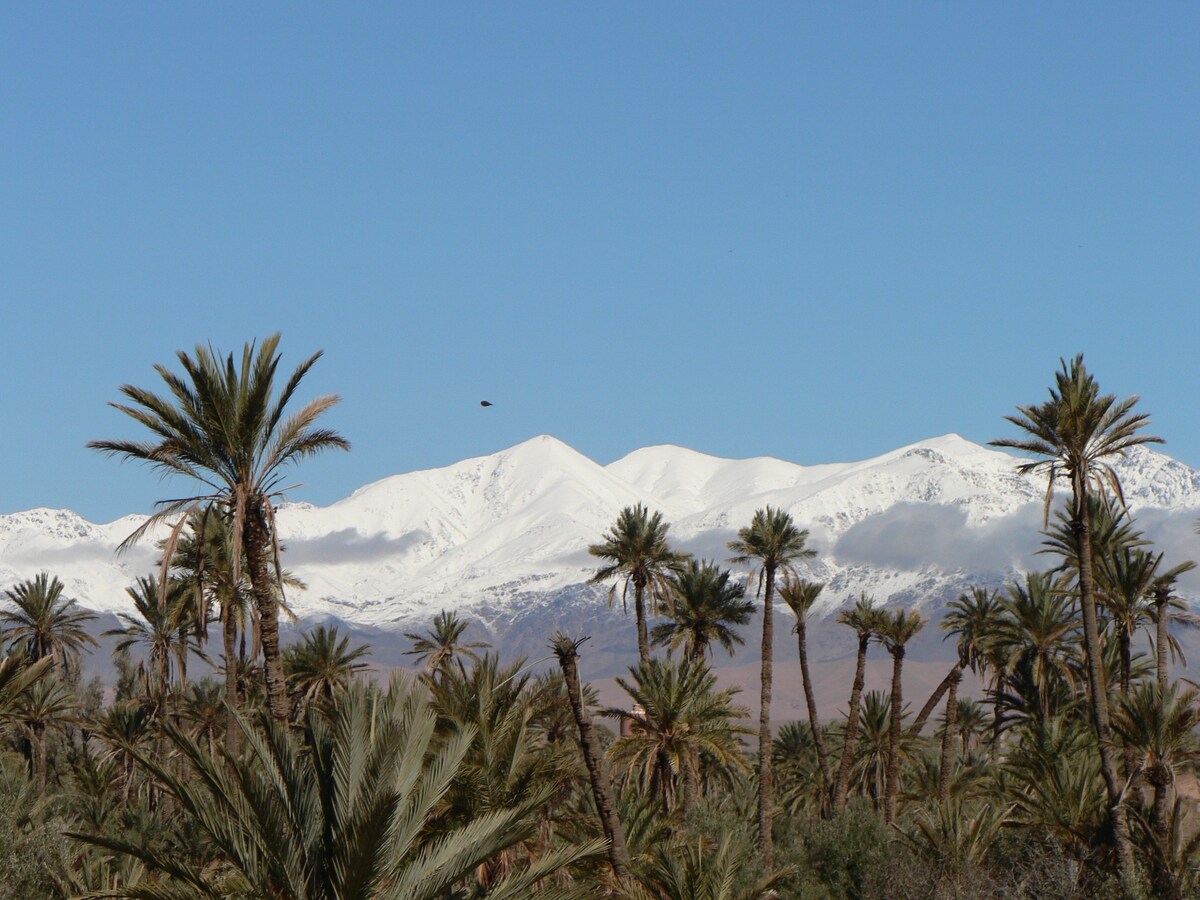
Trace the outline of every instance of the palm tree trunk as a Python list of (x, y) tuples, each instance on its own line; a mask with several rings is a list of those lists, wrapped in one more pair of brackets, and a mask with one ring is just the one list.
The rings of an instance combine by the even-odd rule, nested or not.
[(222, 624), (225, 661), (225, 697), (227, 706), (225, 744), (226, 749), (231, 756), (236, 755), (238, 747), (238, 730), (234, 711), (238, 705), (238, 666), (235, 660), (237, 633), (237, 622), (232, 609), (227, 605), (222, 605)]
[(635, 612), (640, 662), (646, 663), (650, 660), (650, 648), (648, 636), (647, 620), (645, 606), (645, 585), (635, 579)]
[(994, 756), (998, 750), (1003, 721), (1002, 716), (1003, 696), (1006, 680), (1003, 668), (997, 667), (994, 678), (993, 699), (992, 752)]
[(811, 727), (822, 779), (822, 807), (827, 810), (833, 782), (823, 730), (818, 719), (814, 692), (808, 664), (806, 641), (806, 621), (802, 618), (798, 618), (796, 628), (802, 683)]
[(889, 745), (886, 772), (886, 783), (884, 803), (885, 819), (890, 826), (895, 823), (896, 811), (899, 789), (899, 762), (903, 703), (902, 690), (902, 671), (905, 649), (903, 645), (896, 645), (892, 651), (894, 661), (891, 696)]
[(268, 560), (269, 533), (262, 504), (269, 502), (265, 498), (258, 501), (258, 505), (248, 504), (243, 532), (243, 550), (257, 608), (269, 709), (272, 716), (281, 723), (286, 722), (289, 712), (279, 633), (277, 587)]
[(41, 722), (36, 722), (31, 725), (32, 740), (34, 751), (35, 773), (38, 790), (44, 793), (47, 785), (48, 770), (47, 751), (46, 728), (45, 724)]
[(1102, 773), (1105, 783), (1121, 879), (1127, 885), (1132, 885), (1136, 874), (1136, 866), (1127, 817), (1121, 807), (1122, 793), (1117, 774), (1117, 768), (1111, 736), (1107, 691), (1104, 674), (1094, 596), (1090, 517), (1085, 492), (1077, 490), (1074, 497), (1074, 527), (1079, 575), (1080, 602), (1084, 627), (1084, 635), (1093, 724), (1098, 738)]
[(908, 730), (906, 737), (913, 738), (919, 736), (926, 722), (943, 697), (953, 684), (955, 692), (962, 678), (962, 663), (960, 660), (950, 671), (931, 695)]
[(762, 645), (758, 774), (758, 846), (764, 871), (768, 873), (773, 872), (773, 788), (771, 762), (772, 741), (770, 715), (773, 675), (773, 601), (775, 568), (767, 566), (764, 571), (765, 576)]
[(699, 799), (700, 791), (700, 783), (698, 767), (698, 762), (694, 753), (690, 750), (686, 751), (686, 760), (684, 764), (683, 783), (683, 793), (682, 810), (685, 814), (694, 808)]
[(1169, 640), (1168, 623), (1168, 611), (1169, 591), (1161, 589), (1155, 590), (1154, 599), (1156, 610), (1156, 640), (1157, 680), (1159, 688), (1160, 697), (1165, 696), (1168, 686), (1168, 644)]
[(628, 880), (631, 865), (603, 753), (584, 705), (577, 665), (577, 645), (564, 638), (554, 644), (566, 684), (569, 698), (579, 734), (581, 746), (593, 793), (595, 803), (608, 844), (609, 861), (615, 877), (622, 882)]
[(944, 729), (941, 750), (941, 766), (939, 782), (939, 800), (944, 803), (948, 800), (953, 770), (955, 744), (954, 733), (957, 720), (957, 694), (962, 675), (960, 666), (951, 671), (958, 673), (948, 686)]
[(833, 806), (835, 811), (841, 810), (844, 806), (849, 787), (850, 774), (854, 759), (858, 735), (861, 697), (865, 681), (865, 665), (870, 635), (860, 635), (858, 649), (856, 670), (850, 697), (844, 740), (837, 781), (834, 789)]

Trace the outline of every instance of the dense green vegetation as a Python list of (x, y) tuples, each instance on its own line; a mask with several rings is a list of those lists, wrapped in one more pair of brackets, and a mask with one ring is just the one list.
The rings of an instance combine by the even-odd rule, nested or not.
[[(91, 620), (48, 572), (9, 589), (0, 616), (0, 896), (351, 898), (643, 898), (723, 900), (776, 897), (1200, 897), (1200, 836), (1194, 804), (1181, 789), (1200, 764), (1200, 695), (1170, 677), (1177, 647), (1168, 627), (1194, 621), (1173, 589), (1190, 562), (1163, 560), (1124, 509), (1112, 456), (1150, 439), (1134, 403), (1103, 395), (1079, 358), (1064, 364), (1046, 401), (1009, 417), (1021, 434), (997, 443), (1031, 453), (1029, 469), (1047, 476), (1046, 569), (997, 590), (976, 587), (951, 602), (939, 626), (958, 654), (944, 681), (914, 714), (902, 680), (906, 646), (928, 622), (919, 614), (862, 598), (837, 616), (858, 642), (857, 670), (841, 718), (819, 721), (806, 645), (806, 620), (823, 587), (800, 577), (809, 537), (782, 509), (760, 509), (729, 545), (730, 560), (694, 560), (670, 547), (668, 523), (645, 507), (627, 508), (592, 548), (599, 580), (633, 602), (638, 634), (619, 705), (603, 707), (578, 673), (586, 636), (545, 635), (558, 666), (540, 674), (524, 659), (502, 659), (451, 611), (409, 635), (418, 675), (371, 678), (368, 648), (324, 625), (281, 647), (278, 620), (290, 583), (274, 522), (274, 499), (290, 464), (347, 442), (316, 422), (337, 398), (322, 398), (289, 415), (287, 407), (314, 355), (276, 391), (277, 337), (235, 359), (202, 348), (180, 356), (183, 375), (159, 368), (170, 397), (127, 386), (122, 409), (152, 432), (151, 441), (97, 441), (96, 448), (196, 480), (195, 495), (166, 503), (154, 521), (170, 525), (159, 568), (130, 587), (131, 610), (115, 631), (116, 684), (83, 680), (81, 659), (96, 646)], [(764, 612), (760, 718), (755, 728), (737, 690), (717, 687), (713, 656), (736, 651), (755, 607)], [(776, 678), (798, 679), (807, 700), (807, 721), (772, 724), (769, 703)], [(771, 653), (776, 598), (793, 611), (800, 665), (773, 667)], [(891, 691), (864, 691), (864, 662), (872, 653), (891, 658)], [(1060, 480), (1070, 488), (1067, 503), (1054, 516), (1049, 494)], [(980, 698), (959, 692), (967, 670), (986, 686)]]

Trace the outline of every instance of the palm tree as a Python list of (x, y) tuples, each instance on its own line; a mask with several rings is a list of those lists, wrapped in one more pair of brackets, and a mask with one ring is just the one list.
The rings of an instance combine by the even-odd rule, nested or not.
[[(885, 798), (891, 729), (891, 699), (888, 693), (881, 691), (871, 691), (864, 694), (861, 721), (861, 739), (856, 745), (853, 773), (853, 780), (857, 792), (871, 798), (877, 810)], [(901, 751), (904, 756), (911, 742), (905, 736)]]
[(1196, 568), (1196, 562), (1189, 560), (1157, 575), (1151, 589), (1153, 607), (1152, 620), (1155, 626), (1154, 646), (1156, 655), (1156, 672), (1161, 694), (1166, 693), (1168, 682), (1168, 647), (1173, 657), (1182, 654), (1178, 644), (1169, 634), (1168, 623), (1172, 621), (1192, 627), (1200, 624), (1200, 618), (1189, 612), (1186, 604), (1173, 593), (1179, 575)]
[(824, 584), (800, 579), (785, 578), (779, 590), (780, 596), (796, 616), (794, 630), (797, 636), (802, 684), (822, 781), (823, 792), (826, 798), (830, 798), (833, 782), (823, 731), (818, 720), (814, 690), (809, 670), (807, 652), (807, 615), (824, 588)]
[(35, 681), (17, 697), (9, 718), (20, 725), (30, 743), (30, 771), (36, 778), (39, 790), (46, 790), (48, 767), (47, 748), (48, 731), (63, 728), (73, 717), (78, 708), (74, 692), (56, 676), (50, 675)]
[(425, 633), (406, 632), (405, 637), (414, 642), (412, 648), (403, 655), (414, 657), (418, 664), (423, 661), (425, 674), (431, 676), (439, 672), (444, 674), (456, 661), (461, 667), (461, 658), (477, 662), (480, 656), (474, 651), (491, 647), (487, 642), (467, 642), (461, 639), (470, 623), (459, 619), (456, 613), (443, 610), (434, 619), (433, 627)]
[[(187, 779), (177, 777), (162, 762), (139, 754), (139, 763), (176, 801), (180, 815), (220, 854), (224, 865), (197, 867), (185, 852), (154, 837), (144, 841), (105, 834), (74, 835), (88, 842), (135, 857), (163, 877), (157, 884), (131, 887), (109, 896), (149, 897), (263, 895), (289, 900), (314, 897), (370, 897), (382, 900), (436, 900), (482, 864), (524, 838), (535, 824), (536, 804), (493, 811), (467, 825), (433, 833), (427, 827), (460, 769), (473, 736), (469, 728), (443, 742), (434, 742), (436, 718), (418, 689), (397, 677), (386, 692), (354, 681), (327, 711), (309, 707), (295, 732), (265, 714), (256, 722), (243, 721), (246, 754), (236, 757), (202, 746), (178, 728), (167, 726), (170, 738), (196, 775)], [(552, 852), (495, 885), (487, 896), (512, 900), (530, 896), (535, 883), (601, 847), (595, 842)]]
[[(240, 706), (239, 671), (245, 671), (249, 665), (245, 651), (245, 634), (253, 628), (253, 597), (245, 571), (235, 572), (233, 566), (234, 549), (228, 517), (211, 505), (189, 513), (187, 531), (180, 535), (170, 564), (171, 574), (185, 590), (198, 596), (194, 608), (198, 615), (197, 630), (206, 634), (209, 611), (214, 602), (219, 608), (224, 659), (225, 701), (228, 707), (225, 734), (227, 751), (236, 752), (238, 731), (234, 724), (234, 711)], [(240, 657), (238, 647), (239, 634), (242, 638)], [(284, 572), (284, 581), (288, 584), (288, 576)]]
[[(624, 605), (629, 586), (633, 586), (640, 661), (647, 661), (650, 657), (650, 645), (647, 632), (646, 599), (673, 607), (670, 577), (679, 571), (691, 555), (672, 551), (667, 543), (668, 524), (664, 522), (660, 512), (651, 513), (640, 503), (633, 507), (624, 507), (601, 543), (590, 545), (587, 552), (606, 562), (591, 578), (592, 584), (618, 578), (623, 582), (622, 601)], [(615, 583), (609, 592), (609, 605), (614, 602), (616, 590)]]
[(773, 605), (777, 572), (797, 577), (795, 561), (814, 557), (816, 552), (806, 547), (809, 531), (796, 527), (789, 513), (769, 506), (756, 511), (750, 525), (739, 530), (737, 539), (728, 543), (728, 549), (735, 554), (730, 561), (736, 564), (756, 562), (759, 568), (758, 584), (763, 596), (763, 621), (758, 773), (758, 846), (766, 872), (773, 870), (773, 839), (772, 835), (773, 801), (771, 770), (771, 741), (770, 710), (773, 674)]
[(280, 645), (278, 615), (283, 582), (273, 501), (282, 494), (284, 474), (294, 463), (331, 449), (349, 450), (349, 442), (335, 431), (314, 426), (317, 420), (340, 400), (336, 395), (320, 396), (287, 418), (284, 411), (303, 378), (322, 354), (318, 352), (299, 365), (275, 398), (279, 334), (271, 335), (258, 348), (246, 343), (239, 368), (232, 353), (224, 359), (210, 347), (197, 346), (194, 357), (181, 350), (177, 355), (185, 373), (181, 376), (160, 365), (155, 367), (169, 389), (169, 397), (127, 384), (119, 388), (130, 404), (111, 404), (152, 431), (153, 440), (96, 440), (87, 445), (109, 455), (148, 463), (163, 475), (183, 475), (204, 485), (203, 494), (161, 502), (157, 511), (122, 544), (127, 548), (155, 525), (176, 518), (164, 557), (169, 560), (190, 511), (214, 503), (232, 521), (232, 568), (236, 581), (244, 559), (255, 601), (270, 711), (280, 722), (287, 718), (288, 706)]
[(578, 671), (578, 648), (587, 638), (574, 639), (561, 631), (551, 637), (550, 645), (559, 661), (567, 689), (592, 790), (595, 806), (607, 844), (609, 862), (614, 876), (618, 882), (628, 882), (631, 870), (631, 863), (604, 755), (583, 700), (583, 690)]
[(284, 653), (284, 664), (287, 680), (294, 693), (309, 703), (319, 698), (329, 699), (347, 688), (356, 673), (367, 667), (360, 659), (370, 653), (370, 645), (361, 645), (353, 649), (349, 647), (350, 637), (339, 635), (338, 627), (321, 625), (304, 635), (302, 640), (288, 647)]
[(137, 615), (122, 613), (117, 617), (124, 623), (123, 627), (106, 631), (103, 636), (120, 638), (114, 647), (117, 653), (138, 645), (143, 648), (149, 664), (149, 672), (144, 665), (140, 666), (147, 694), (159, 709), (160, 714), (164, 711), (171, 688), (171, 662), (176, 653), (179, 636), (179, 624), (185, 592), (176, 584), (169, 585), (165, 591), (161, 590), (156, 576), (138, 577), (134, 586), (126, 589), (127, 595), (133, 603)]
[(1200, 724), (1200, 693), (1191, 688), (1181, 691), (1173, 684), (1162, 694), (1156, 681), (1140, 685), (1133, 692), (1123, 696), (1113, 721), (1114, 730), (1136, 753), (1147, 780), (1154, 789), (1151, 826), (1156, 836), (1165, 844), (1169, 822), (1170, 792), (1178, 772), (1194, 768), (1200, 760), (1200, 741), (1196, 734), (1196, 726)]
[(851, 771), (855, 761), (856, 743), (858, 738), (860, 706), (865, 679), (865, 663), (869, 644), (876, 632), (878, 612), (871, 597), (862, 593), (851, 610), (844, 610), (837, 615), (838, 622), (847, 625), (855, 631), (858, 641), (856, 669), (850, 696), (838, 775), (833, 794), (833, 809), (838, 812), (844, 807), (849, 787)]
[(955, 714), (953, 730), (961, 740), (961, 751), (964, 756), (968, 755), (971, 750), (972, 743), (987, 733), (991, 726), (990, 716), (984, 706), (972, 698), (958, 698)]
[(223, 686), (209, 677), (190, 684), (182, 703), (181, 716), (190, 737), (208, 748), (210, 752), (214, 752), (226, 723), (227, 709), (224, 704)]
[(962, 675), (961, 668), (952, 669), (953, 678), (948, 689), (944, 718), (941, 752), (941, 763), (938, 784), (938, 794), (940, 802), (945, 803), (949, 798), (955, 753), (955, 745), (954, 740), (958, 707), (957, 694)]
[(699, 799), (702, 769), (719, 773), (743, 768), (740, 735), (752, 732), (733, 721), (746, 716), (749, 711), (731, 702), (740, 689), (715, 690), (716, 678), (705, 661), (681, 660), (677, 662), (652, 660), (630, 669), (631, 680), (615, 679), (633, 701), (634, 711), (611, 706), (602, 713), (629, 725), (628, 733), (616, 740), (609, 752), (613, 760), (625, 766), (627, 777), (639, 781), (643, 791), (660, 799), (666, 812), (677, 808), (686, 813)]
[(673, 605), (669, 608), (664, 604), (662, 611), (670, 617), (670, 621), (657, 624), (651, 632), (652, 646), (668, 646), (672, 651), (683, 646), (688, 659), (699, 660), (711, 653), (713, 644), (720, 644), (732, 657), (735, 645), (744, 644), (744, 640), (733, 627), (748, 624), (754, 604), (744, 599), (746, 585), (730, 582), (731, 573), (708, 560), (702, 562), (692, 559), (671, 579)]
[(805, 723), (796, 721), (783, 724), (773, 742), (773, 770), (782, 808), (791, 815), (800, 815), (815, 806), (820, 809), (828, 807), (830, 793), (821, 776), (812, 729)]
[(89, 726), (96, 739), (106, 748), (102, 755), (104, 759), (111, 759), (118, 765), (122, 774), (121, 804), (127, 806), (134, 784), (135, 767), (138, 754), (149, 751), (154, 737), (152, 710), (149, 704), (136, 700), (118, 700), (103, 710), (90, 721)]
[(894, 824), (900, 783), (900, 752), (903, 703), (902, 670), (907, 643), (927, 624), (918, 612), (901, 610), (890, 614), (881, 612), (877, 632), (893, 660), (890, 731), (884, 811), (887, 824)]
[(1107, 687), (1105, 683), (1094, 592), (1091, 525), (1087, 498), (1091, 492), (1103, 493), (1109, 487), (1119, 500), (1124, 497), (1110, 460), (1137, 446), (1162, 442), (1159, 438), (1139, 433), (1149, 422), (1148, 415), (1134, 412), (1137, 396), (1118, 401), (1115, 395), (1101, 395), (1096, 381), (1086, 368), (1080, 354), (1069, 364), (1063, 359), (1047, 402), (1017, 408), (1019, 414), (1004, 417), (1028, 437), (992, 441), (993, 446), (1012, 448), (1039, 458), (1018, 467), (1021, 473), (1043, 473), (1047, 475), (1045, 515), (1049, 514), (1054, 487), (1062, 477), (1071, 487), (1070, 522), (1078, 563), (1078, 584), (1090, 694), (1091, 714), (1100, 749), (1101, 763), (1122, 878), (1131, 885), (1135, 871), (1135, 863), (1127, 819), (1121, 808), (1123, 798), (1111, 737)]
[(1055, 707), (1055, 683), (1064, 683), (1073, 688), (1075, 683), (1071, 646), (1078, 632), (1078, 623), (1074, 617), (1070, 595), (1056, 586), (1050, 573), (1026, 573), (1024, 582), (1012, 582), (1003, 601), (1005, 613), (995, 638), (995, 644), (1006, 651), (1005, 671), (1011, 674), (1024, 665), (1036, 690), (1036, 712), (1041, 721), (1062, 711)]
[(736, 834), (727, 834), (714, 847), (702, 839), (680, 845), (662, 844), (656, 850), (638, 881), (648, 897), (660, 900), (768, 900), (782, 896), (778, 890), (780, 884), (792, 871), (787, 869), (760, 878), (748, 886), (738, 887), (739, 876), (750, 870), (753, 865), (751, 849), (738, 842)]
[(43, 571), (32, 579), (28, 579), (5, 591), (5, 596), (14, 608), (0, 610), (0, 625), (9, 626), (7, 636), (13, 644), (23, 644), (26, 656), (33, 663), (47, 657), (53, 659), (55, 668), (64, 673), (77, 661), (85, 646), (97, 647), (97, 642), (86, 630), (87, 624), (96, 620), (97, 616), (81, 609), (74, 600), (63, 596), (64, 585), (56, 578)]
[[(949, 603), (940, 627), (946, 632), (943, 639), (953, 636), (957, 638), (957, 658), (955, 664), (924, 705), (910, 728), (912, 736), (917, 736), (943, 696), (949, 691), (956, 692), (961, 680), (964, 668), (969, 668), (974, 672), (981, 673), (987, 669), (987, 652), (990, 640), (998, 628), (1003, 610), (997, 592), (974, 586), (969, 595), (965, 593)], [(951, 697), (947, 702), (948, 706), (956, 701)]]
[(524, 658), (502, 666), (497, 655), (488, 653), (469, 669), (445, 669), (441, 679), (428, 681), (432, 709), (438, 716), (438, 734), (445, 738), (469, 729), (474, 735), (459, 771), (444, 799), (444, 822), (464, 825), (495, 811), (537, 803), (550, 786), (552, 795), (539, 804), (539, 828), (520, 844), (510, 847), (477, 869), (475, 879), (485, 892), (515, 868), (522, 856), (538, 858), (551, 844), (555, 804), (571, 794), (581, 780), (582, 772), (573, 741), (545, 742), (535, 722), (545, 703), (563, 695), (552, 690), (563, 685), (561, 677), (551, 684), (530, 678)]

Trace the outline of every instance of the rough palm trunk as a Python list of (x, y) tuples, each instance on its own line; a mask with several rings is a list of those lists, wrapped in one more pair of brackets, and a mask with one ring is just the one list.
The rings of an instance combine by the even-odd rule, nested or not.
[(614, 874), (619, 881), (625, 881), (629, 878), (630, 861), (603, 753), (584, 705), (577, 665), (577, 645), (565, 638), (555, 640), (553, 645), (559, 660), (580, 739), (581, 746), (593, 793), (594, 799), (608, 845), (609, 861)]
[(688, 751), (683, 774), (683, 794), (681, 806), (682, 810), (685, 815), (694, 808), (699, 799), (700, 793), (700, 783), (697, 758), (695, 754)]
[(243, 533), (243, 548), (258, 615), (259, 633), (262, 647), (263, 665), (270, 713), (280, 723), (288, 719), (288, 704), (279, 633), (277, 588), (268, 559), (270, 535), (266, 520), (266, 513), (261, 504), (268, 502), (264, 498), (259, 505), (248, 505)]
[(640, 661), (644, 664), (650, 660), (650, 649), (647, 624), (647, 617), (645, 607), (645, 589), (646, 585), (639, 580), (635, 580), (635, 611)]
[(939, 783), (939, 800), (944, 803), (948, 800), (952, 776), (955, 745), (954, 734), (957, 718), (957, 693), (962, 676), (961, 667), (956, 667), (951, 673), (956, 675), (948, 686), (944, 729), (941, 750), (941, 765)]
[(764, 599), (762, 645), (758, 773), (758, 846), (764, 870), (769, 873), (773, 870), (773, 787), (771, 761), (772, 740), (770, 718), (770, 711), (773, 677), (773, 601), (775, 568), (767, 566), (764, 572)]
[(891, 695), (889, 747), (886, 769), (886, 782), (884, 802), (885, 820), (889, 825), (894, 824), (899, 790), (899, 762), (903, 703), (902, 692), (902, 670), (906, 647), (899, 643), (890, 650), (894, 660)]
[(1136, 866), (1127, 818), (1122, 808), (1122, 790), (1118, 781), (1116, 760), (1111, 735), (1107, 691), (1104, 675), (1094, 595), (1090, 518), (1085, 493), (1077, 488), (1074, 500), (1075, 506), (1074, 527), (1078, 565), (1080, 601), (1083, 623), (1092, 720), (1098, 739), (1102, 773), (1106, 788), (1110, 817), (1122, 880), (1127, 884), (1132, 884), (1136, 874)]
[(236, 755), (239, 742), (235, 711), (238, 706), (238, 667), (235, 659), (237, 636), (237, 622), (231, 608), (223, 605), (222, 614), (223, 643), (225, 658), (225, 699), (227, 706), (225, 743), (226, 749), (231, 755)]
[(931, 695), (908, 730), (907, 737), (914, 738), (919, 736), (925, 724), (947, 691), (953, 686), (956, 692), (962, 677), (963, 662), (959, 661), (950, 671)]
[(34, 722), (30, 728), (33, 748), (35, 776), (39, 792), (44, 792), (47, 785), (48, 768), (47, 753), (46, 726), (41, 722)]
[(843, 747), (838, 776), (834, 791), (833, 806), (835, 811), (843, 808), (849, 788), (849, 782), (857, 744), (861, 698), (865, 680), (865, 665), (870, 635), (860, 635), (858, 649), (856, 670), (850, 697)]
[(833, 783), (823, 731), (818, 719), (814, 692), (808, 664), (806, 641), (806, 620), (801, 617), (797, 619), (796, 628), (802, 683), (812, 732), (822, 779), (822, 795), (825, 799), (822, 806), (826, 808)]
[(1168, 617), (1169, 589), (1158, 587), (1154, 593), (1154, 601), (1156, 609), (1156, 673), (1160, 696), (1165, 696), (1168, 686), (1168, 644), (1169, 640), (1168, 625)]
[(1003, 695), (1006, 683), (1005, 675), (1003, 669), (997, 668), (995, 673), (994, 682), (992, 742), (992, 752), (994, 756), (998, 751), (1003, 721), (1002, 717)]

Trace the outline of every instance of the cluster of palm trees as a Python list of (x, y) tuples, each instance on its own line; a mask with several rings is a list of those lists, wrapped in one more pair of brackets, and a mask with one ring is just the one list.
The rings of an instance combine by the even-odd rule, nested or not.
[[(95, 448), (201, 484), (185, 498), (167, 501), (130, 542), (163, 525), (160, 565), (129, 588), (130, 609), (109, 632), (118, 678), (114, 687), (83, 678), (83, 655), (96, 644), (96, 618), (70, 599), (63, 583), (46, 572), (6, 591), (0, 615), (0, 881), (18, 896), (489, 898), (638, 898), (898, 897), (1187, 896), (1200, 891), (1200, 838), (1179, 784), (1200, 765), (1200, 696), (1170, 678), (1179, 648), (1171, 629), (1195, 623), (1175, 587), (1192, 563), (1169, 564), (1147, 541), (1124, 505), (1111, 459), (1151, 438), (1135, 402), (1103, 395), (1079, 358), (1064, 363), (1047, 400), (1008, 417), (1022, 434), (996, 443), (1031, 454), (1026, 470), (1046, 475), (1045, 571), (971, 589), (947, 603), (938, 624), (957, 654), (945, 677), (914, 714), (903, 691), (906, 650), (928, 621), (922, 614), (860, 597), (836, 615), (858, 647), (844, 713), (822, 721), (816, 704), (807, 633), (825, 587), (804, 577), (809, 535), (783, 509), (760, 508), (729, 544), (729, 560), (699, 560), (671, 546), (664, 517), (640, 505), (624, 509), (590, 550), (600, 563), (594, 578), (634, 611), (637, 660), (615, 684), (627, 701), (603, 706), (579, 673), (587, 636), (547, 635), (555, 666), (537, 675), (539, 661), (504, 660), (452, 610), (408, 634), (415, 676), (370, 677), (365, 647), (330, 626), (316, 626), (285, 648), (278, 627), (292, 586), (273, 513), (289, 467), (311, 455), (349, 445), (317, 421), (338, 399), (321, 397), (289, 415), (288, 406), (317, 353), (277, 385), (278, 335), (235, 357), (204, 347), (179, 355), (181, 373), (159, 366), (165, 394), (125, 385), (119, 409), (150, 431), (149, 441), (95, 441)], [(756, 611), (762, 623), (758, 721), (738, 701), (739, 687), (720, 687), (713, 662), (740, 649)], [(772, 723), (771, 699), (775, 678), (799, 678), (808, 714), (803, 722)], [(776, 605), (790, 610), (800, 665), (776, 670), (773, 657)], [(891, 689), (866, 691), (866, 664), (873, 647), (891, 659)], [(1071, 494), (1056, 512), (1050, 494), (1062, 480)], [(967, 673), (983, 694), (962, 696)]]

